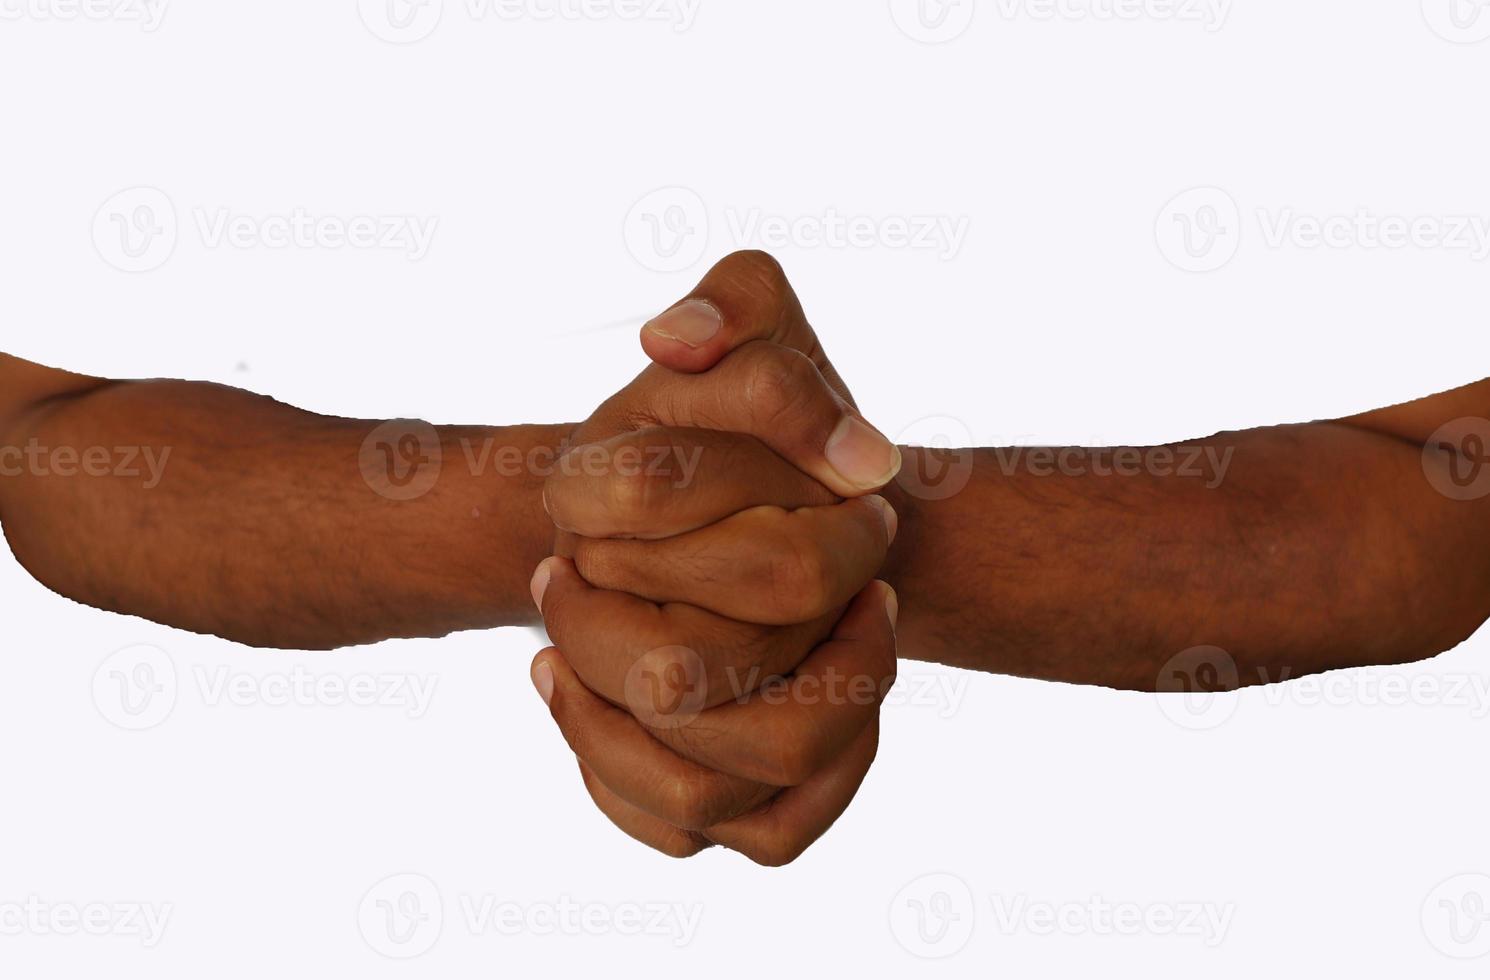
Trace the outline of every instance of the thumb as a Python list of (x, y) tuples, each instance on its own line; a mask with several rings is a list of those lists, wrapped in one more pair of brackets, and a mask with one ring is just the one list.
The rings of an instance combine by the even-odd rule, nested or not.
[(730, 352), (753, 340), (766, 340), (807, 356), (832, 388), (852, 405), (853, 399), (842, 380), (825, 355), (779, 262), (763, 251), (739, 251), (725, 257), (710, 270), (690, 294), (641, 328), (642, 347), (656, 364), (682, 373), (699, 373), (709, 370)]

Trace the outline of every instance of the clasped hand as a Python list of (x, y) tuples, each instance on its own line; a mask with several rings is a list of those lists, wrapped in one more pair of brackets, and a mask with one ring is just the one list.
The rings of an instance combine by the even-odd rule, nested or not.
[(599, 809), (627, 834), (671, 856), (686, 857), (717, 843), (773, 867), (793, 860), (828, 829), (854, 796), (876, 754), (879, 708), (896, 675), (896, 594), (878, 575), (897, 532), (897, 515), (880, 491), (900, 469), (900, 451), (862, 418), (819, 344), (778, 264), (763, 253), (746, 252), (723, 259), (688, 297), (643, 327), (642, 345), (654, 363), (574, 431), (569, 452), (597, 465), (560, 466), (544, 487), (544, 504), (558, 531), (555, 554), (536, 569), (531, 590), (553, 644), (533, 661), (532, 678), (578, 761), (582, 779)]

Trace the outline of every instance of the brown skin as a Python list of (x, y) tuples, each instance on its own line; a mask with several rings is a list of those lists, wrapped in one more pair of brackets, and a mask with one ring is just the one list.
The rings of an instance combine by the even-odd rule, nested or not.
[(557, 647), (538, 654), (533, 678), (580, 763), (582, 775), (596, 803), (623, 831), (663, 852), (681, 856), (721, 842), (768, 866), (792, 861), (833, 823), (853, 797), (875, 755), (879, 705), (895, 678), (894, 595), (882, 582), (868, 587), (895, 535), (897, 519), (879, 495), (863, 495), (892, 477), (900, 456), (887, 439), (873, 432), (852, 461), (829, 449), (846, 418), (862, 422), (845, 387), (819, 350), (793, 293), (764, 280), (748, 254), (720, 262), (673, 311), (705, 301), (722, 334), (734, 333), (717, 366), (705, 373), (677, 373), (653, 367), (606, 403), (577, 431), (575, 440), (609, 460), (625, 450), (664, 448), (671, 459), (698, 459), (697, 471), (559, 472), (545, 486), (546, 508), (561, 529), (559, 552), (534, 575), (534, 596)]
[[(1490, 614), (1490, 499), (1455, 501), (1439, 493), (1424, 476), (1422, 441), (1443, 423), (1469, 413), (1490, 417), (1490, 381), (1355, 419), (1225, 433), (1190, 444), (1235, 451), (1223, 485), (1208, 490), (1200, 480), (1161, 476), (1108, 477), (1005, 474), (992, 451), (972, 451), (973, 475), (964, 491), (944, 501), (920, 501), (899, 486), (885, 492), (901, 515), (902, 529), (884, 574), (900, 591), (906, 611), (899, 633), (903, 651), (941, 663), (1053, 680), (1151, 692), (1170, 657), (1197, 645), (1221, 646), (1235, 662), (1239, 686), (1269, 683), (1336, 668), (1417, 661), (1449, 649), (1473, 634)], [(967, 542), (968, 521), (978, 523), (982, 544)], [(907, 468), (920, 465), (920, 449), (907, 454)], [(1382, 430), (1401, 427), (1405, 438)]]
[[(1151, 691), (1173, 655), (1201, 643), (1226, 648), (1244, 685), (1344, 666), (1415, 661), (1454, 646), (1490, 615), (1490, 501), (1450, 501), (1424, 477), (1422, 443), (1445, 421), (1490, 415), (1490, 381), (1451, 392), (1351, 419), (1223, 434), (1192, 444), (1236, 451), (1222, 485), (1168, 476), (1040, 476), (1021, 466), (1005, 471), (995, 450), (972, 450), (968, 486), (946, 499), (928, 499), (909, 474), (927, 471), (927, 450), (908, 450), (901, 478), (884, 490), (900, 523), (882, 573), (900, 594), (899, 646), (907, 657), (1028, 676)], [(527, 575), (555, 547), (535, 475), (468, 474), (459, 439), (554, 450), (573, 426), (439, 429), (447, 465), (435, 489), (416, 501), (394, 502), (373, 493), (359, 471), (362, 442), (377, 423), (319, 417), (229, 388), (173, 382), (119, 383), (68, 375), (0, 355), (0, 446), (170, 446), (168, 477), (152, 490), (129, 478), (0, 477), (0, 520), (18, 558), (43, 583), (82, 602), (259, 645), (311, 648), (532, 621)], [(709, 615), (760, 608), (745, 661), (798, 669), (858, 577), (876, 574), (831, 534), (868, 534), (869, 503), (853, 501), (861, 520), (812, 520), (800, 507), (832, 507), (834, 471), (821, 461), (822, 436), (849, 402), (777, 265), (758, 253), (741, 253), (710, 274), (734, 288), (712, 299), (725, 317), (720, 334), (694, 348), (646, 333), (643, 346), (658, 363), (719, 383), (685, 395), (676, 378), (654, 381), (667, 413), (595, 431), (595, 438), (713, 440), (691, 485), (637, 485), (618, 475), (549, 481), (550, 504), (590, 540), (573, 551), (589, 581), (652, 607), (682, 602)], [(689, 853), (713, 839), (770, 864), (792, 859), (847, 803), (872, 757), (876, 723), (844, 711), (860, 734), (800, 752), (774, 737), (721, 746), (706, 766), (656, 740), (607, 742), (586, 733), (630, 718), (565, 669), (593, 654), (581, 637), (563, 651), (540, 655), (554, 675), (552, 706), (598, 805), (625, 830), (671, 853)], [(811, 570), (822, 591), (790, 609), (801, 588), (779, 588), (742, 601), (736, 592), (773, 577), (743, 572), (755, 568)], [(867, 677), (884, 649), (886, 618), (848, 638)], [(622, 775), (638, 766), (656, 773), (673, 810)], [(758, 440), (682, 431), (697, 425), (757, 430)], [(741, 373), (733, 351), (786, 367)], [(742, 509), (775, 504), (765, 535)], [(633, 745), (638, 756), (600, 756), (584, 745)], [(652, 640), (623, 614), (612, 634)], [(790, 626), (793, 616), (822, 608), (822, 624)], [(749, 810), (775, 783), (794, 787)]]
[(552, 551), (552, 530), (541, 510), (541, 476), (472, 475), (464, 462), (461, 439), (529, 449), (556, 446), (570, 426), (444, 427), (439, 430), (445, 464), (435, 488), (417, 500), (397, 501), (378, 495), (360, 475), (362, 443), (378, 423), (316, 416), (260, 396), (217, 385), (171, 381), (108, 382), (55, 372), (0, 354), (0, 374), (10, 402), (0, 446), (25, 447), (31, 439), (44, 448), (147, 447), (158, 457), (169, 449), (159, 484), (146, 489), (144, 476), (67, 476), (22, 465), (20, 475), (0, 476), (0, 520), (15, 556), (38, 580), (59, 593), (90, 605), (258, 646), (315, 649), (535, 621), (527, 586), (532, 567)]

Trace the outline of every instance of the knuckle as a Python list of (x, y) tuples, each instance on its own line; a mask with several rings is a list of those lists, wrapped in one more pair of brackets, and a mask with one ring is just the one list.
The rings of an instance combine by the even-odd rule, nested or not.
[(613, 444), (607, 477), (607, 506), (613, 518), (626, 526), (628, 530), (642, 530), (657, 522), (659, 510), (670, 503), (681, 476), (677, 470), (678, 462), (689, 455), (677, 436), (666, 429), (651, 427), (628, 434)]
[(831, 567), (825, 554), (810, 543), (805, 543), (784, 536), (777, 543), (768, 564), (768, 578), (773, 602), (781, 615), (800, 622), (810, 619), (826, 609), (831, 603)]
[(629, 529), (641, 526), (654, 511), (662, 494), (658, 481), (644, 467), (636, 468), (619, 468), (610, 475), (607, 481), (608, 495), (607, 506), (614, 518)]
[(817, 373), (815, 366), (804, 354), (787, 348), (766, 346), (760, 349), (753, 362), (745, 391), (749, 406), (757, 422), (765, 428), (788, 420), (808, 404), (813, 392)]
[(676, 778), (668, 781), (665, 804), (668, 823), (685, 830), (701, 830), (717, 822), (719, 805), (714, 796), (700, 781), (686, 778)]
[(783, 266), (775, 257), (763, 250), (738, 250), (721, 261), (725, 272), (741, 286), (749, 290), (750, 295), (757, 296), (769, 301), (774, 306), (780, 305), (789, 289), (789, 282)]

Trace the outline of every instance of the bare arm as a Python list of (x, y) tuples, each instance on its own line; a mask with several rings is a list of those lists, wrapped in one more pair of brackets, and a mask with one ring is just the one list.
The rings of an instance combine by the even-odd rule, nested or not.
[(383, 463), (408, 470), (396, 432), (368, 440), (380, 424), (314, 415), (257, 395), (213, 384), (171, 381), (113, 382), (67, 374), (0, 354), (0, 522), (17, 558), (41, 583), (76, 601), (254, 645), (317, 648), (536, 621), (527, 585), (533, 568), (553, 550), (553, 529), (541, 506), (542, 466), (569, 426), (410, 427), (439, 445), (438, 479), (429, 480), (432, 455), (411, 444), (428, 486), (387, 486)]
[[(902, 521), (886, 576), (901, 596), (900, 645), (904, 655), (960, 666), (1070, 682), (1152, 691), (1169, 659), (1195, 645), (1220, 646), (1235, 660), (1240, 685), (1270, 682), (1332, 668), (1413, 661), (1435, 655), (1469, 637), (1490, 614), (1490, 498), (1455, 500), (1439, 489), (1478, 471), (1479, 442), (1455, 440), (1460, 457), (1438, 447), (1425, 462), (1424, 444), (1452, 419), (1490, 417), (1490, 380), (1414, 402), (1337, 421), (1226, 433), (1168, 449), (1035, 451), (982, 449), (945, 453), (907, 449), (903, 474), (888, 494)], [(971, 462), (966, 488), (942, 500), (925, 488), (931, 475), (950, 479)], [(1193, 475), (1178, 472), (1188, 458)]]

